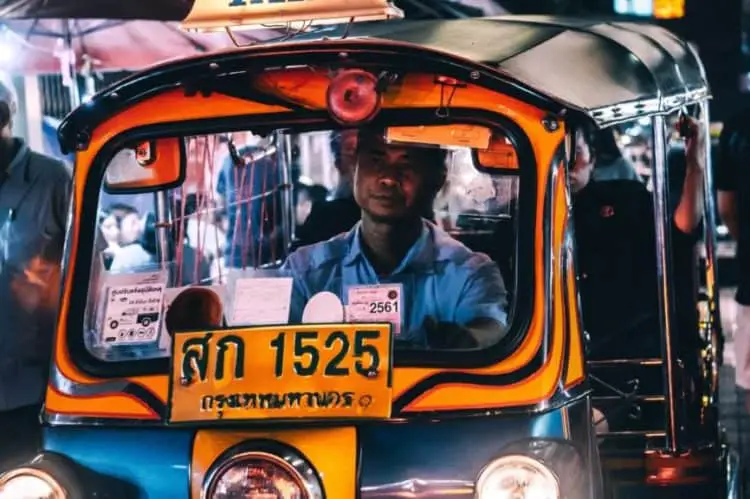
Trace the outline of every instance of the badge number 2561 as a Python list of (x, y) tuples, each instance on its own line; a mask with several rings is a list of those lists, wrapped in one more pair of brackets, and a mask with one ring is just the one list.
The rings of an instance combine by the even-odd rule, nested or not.
[(394, 284), (368, 285), (351, 286), (348, 291), (347, 322), (370, 322), (387, 322), (393, 325), (393, 335), (399, 336), (401, 327), (401, 304), (402, 288), (401, 284)]
[(399, 313), (399, 306), (398, 301), (384, 301), (374, 302), (369, 304), (369, 313), (373, 314), (392, 313), (390, 312)]

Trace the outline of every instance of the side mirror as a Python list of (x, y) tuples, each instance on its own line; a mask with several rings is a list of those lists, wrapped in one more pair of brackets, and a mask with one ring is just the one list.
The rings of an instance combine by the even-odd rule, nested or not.
[(121, 194), (134, 193), (151, 190), (168, 188), (180, 184), (184, 178), (186, 169), (186, 155), (185, 141), (178, 137), (172, 137), (144, 141), (124, 147), (112, 157), (107, 167), (104, 182), (104, 189), (106, 193)]

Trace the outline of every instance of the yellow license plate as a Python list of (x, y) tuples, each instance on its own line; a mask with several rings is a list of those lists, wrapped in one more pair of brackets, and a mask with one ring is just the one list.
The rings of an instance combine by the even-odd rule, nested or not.
[(308, 418), (386, 418), (390, 416), (391, 404), (392, 333), (390, 324), (328, 324), (324, 325), (268, 326), (205, 332), (177, 332), (173, 340), (170, 380), (170, 422)]

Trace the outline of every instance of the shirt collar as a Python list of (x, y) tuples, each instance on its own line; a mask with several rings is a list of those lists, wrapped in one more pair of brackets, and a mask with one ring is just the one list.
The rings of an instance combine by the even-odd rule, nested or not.
[(24, 141), (19, 138), (13, 138), (12, 152), (13, 156), (8, 166), (6, 171), (8, 175), (14, 177), (18, 175), (23, 175), (25, 180), (26, 172), (26, 165), (30, 150)]
[[(435, 269), (435, 262), (448, 257), (440, 248), (440, 243), (447, 234), (443, 234), (436, 226), (426, 220), (423, 220), (423, 227), (421, 235), (409, 250), (404, 258), (392, 274), (398, 274), (408, 270), (427, 273), (433, 273)], [(359, 261), (368, 261), (363, 251), (361, 239), (361, 221), (346, 235), (349, 242), (348, 251), (342, 262), (346, 266), (353, 265)]]

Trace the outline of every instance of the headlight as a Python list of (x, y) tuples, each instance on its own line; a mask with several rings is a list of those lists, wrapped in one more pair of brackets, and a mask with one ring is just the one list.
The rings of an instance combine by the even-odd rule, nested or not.
[(0, 477), (0, 499), (64, 499), (68, 496), (58, 482), (49, 474), (38, 469), (23, 467), (8, 472)]
[(557, 479), (550, 469), (540, 462), (530, 457), (519, 455), (508, 455), (495, 460), (486, 467), (480, 474), (477, 482), (476, 493), (476, 499), (560, 499), (560, 487)]
[(313, 470), (302, 459), (289, 456), (285, 459), (266, 452), (253, 451), (235, 454), (218, 466), (208, 477), (202, 499), (323, 499), (322, 491)]

